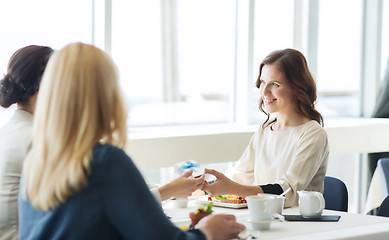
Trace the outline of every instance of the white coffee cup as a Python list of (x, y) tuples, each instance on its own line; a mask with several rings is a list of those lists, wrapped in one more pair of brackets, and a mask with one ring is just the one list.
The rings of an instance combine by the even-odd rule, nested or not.
[(284, 196), (280, 196), (275, 194), (263, 193), (261, 193), (257, 195), (271, 198), (273, 199), (271, 206), (272, 204), (272, 214), (276, 213), (278, 214), (282, 214), (282, 211), (284, 207), (285, 198)]
[(272, 196), (260, 196), (256, 195), (254, 196), (250, 196), (246, 197), (249, 213), (249, 221), (254, 229), (255, 230), (266, 230), (270, 228), (270, 225), (273, 218), (272, 216), (273, 214), (273, 207), (272, 202), (274, 201), (274, 197)]
[(325, 206), (325, 201), (323, 196), (322, 193), (313, 191), (297, 191), (297, 192), (299, 196), (299, 208), (300, 214), (304, 217), (308, 218), (312, 218), (321, 216)]
[(188, 205), (188, 198), (171, 198), (173, 199), (169, 200), (170, 203), (173, 208), (186, 208)]

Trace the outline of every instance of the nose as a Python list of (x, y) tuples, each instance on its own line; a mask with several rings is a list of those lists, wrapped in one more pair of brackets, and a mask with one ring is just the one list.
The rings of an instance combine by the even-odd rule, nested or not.
[(265, 95), (265, 93), (268, 93), (270, 91), (269, 88), (268, 84), (264, 84), (266, 85), (262, 85), (260, 91), (261, 91), (261, 95)]

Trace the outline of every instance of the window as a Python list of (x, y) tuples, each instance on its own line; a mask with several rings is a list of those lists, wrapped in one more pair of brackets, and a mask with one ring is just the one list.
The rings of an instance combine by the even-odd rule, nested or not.
[[(1, 43), (0, 48), (0, 74), (6, 74), (8, 61), (14, 52), (20, 48), (29, 45), (46, 45), (56, 49), (60, 48), (69, 43), (79, 41), (90, 43), (92, 42), (92, 1), (86, 1), (71, 0), (65, 1), (37, 0), (33, 1), (27, 0), (13, 0), (11, 1), (0, 1), (0, 7), (1, 11), (0, 18), (1, 23), (0, 28)], [(15, 106), (10, 109), (6, 109), (0, 108), (0, 125), (4, 124), (12, 114)]]
[(383, 1), (382, 18), (383, 16), (382, 23), (382, 38), (381, 42), (382, 46), (381, 57), (381, 79), (383, 79), (385, 72), (385, 71), (389, 71), (389, 69), (385, 69), (389, 67), (389, 14), (387, 14), (389, 11), (389, 0), (385, 0)]
[(112, 7), (112, 56), (119, 69), (120, 77), (123, 89), (130, 102), (130, 126), (149, 125), (155, 125), (159, 123), (164, 119), (165, 109), (160, 109), (158, 103), (162, 102), (163, 95), (162, 74), (162, 51), (161, 8), (160, 1), (156, 0), (150, 1), (124, 0), (114, 1)]
[(254, 24), (253, 30), (254, 34), (253, 45), (253, 66), (250, 66), (253, 72), (249, 80), (252, 91), (248, 91), (252, 96), (248, 106), (250, 109), (251, 116), (248, 117), (250, 123), (257, 124), (266, 117), (260, 110), (259, 112), (259, 92), (255, 85), (259, 72), (259, 66), (262, 60), (272, 51), (282, 49), (294, 47), (294, 12), (290, 10), (294, 8), (294, 1), (284, 0), (276, 0), (274, 1), (255, 1)]
[(273, 1), (256, 1), (255, 4), (254, 39), (254, 63), (255, 81), (258, 75), (259, 65), (263, 58), (271, 52), (275, 50), (287, 48), (293, 48), (294, 42), (293, 43), (294, 31), (294, 12), (290, 10), (294, 8), (294, 2), (287, 0), (277, 0)]
[(228, 117), (232, 114), (231, 109), (232, 88), (234, 79), (234, 70), (235, 25), (236, 21), (235, 12), (235, 8), (236, 4), (234, 0), (215, 0), (211, 1), (205, 0), (179, 0), (177, 4), (177, 76), (178, 78), (176, 87), (178, 91), (176, 96), (181, 108), (179, 113), (174, 118), (184, 123), (227, 122), (231, 119)]
[(122, 1), (113, 1), (113, 14), (112, 56), (119, 67), (123, 88), (129, 98), (130, 106), (130, 126), (168, 125), (197, 123), (220, 122), (227, 122), (231, 113), (230, 101), (234, 72), (235, 4), (235, 0), (227, 0), (199, 1), (193, 0), (171, 1)]
[[(318, 7), (312, 11), (309, 6), (313, 1), (293, 1), (285, 0), (263, 1), (211, 0), (152, 0), (148, 1), (126, 0), (114, 0), (112, 4), (112, 34), (109, 49), (119, 70), (122, 86), (130, 104), (129, 122), (132, 127), (236, 122), (257, 124), (264, 115), (258, 111), (258, 92), (254, 85), (258, 72), (258, 65), (263, 58), (273, 50), (291, 47), (297, 48), (305, 54), (316, 78), (318, 89), (318, 109), (326, 117), (359, 116), (360, 110), (361, 37), (363, 6), (362, 0), (337, 0), (317, 1)], [(94, 4), (102, 4), (96, 1), (60, 1), (38, 0), (33, 2), (26, 0), (0, 2), (1, 9), (6, 9), (0, 16), (0, 20), (4, 23), (0, 29), (4, 41), (0, 48), (0, 56), (7, 56), (0, 59), (0, 69), (5, 73), (8, 59), (15, 50), (29, 44), (41, 44), (59, 48), (68, 43), (78, 41), (96, 43), (96, 34), (103, 28), (92, 20), (101, 22), (104, 15), (94, 9)], [(381, 74), (383, 74), (389, 49), (387, 32), (388, 16), (383, 14), (382, 31), (382, 61)], [(311, 23), (317, 31), (317, 36), (298, 21), (310, 14), (317, 16), (317, 23)], [(305, 41), (317, 42), (314, 51), (300, 43)], [(388, 7), (388, 0), (383, 0), (383, 13)], [(19, 19), (15, 13), (24, 17)], [(347, 11), (347, 19), (343, 16)], [(0, 113), (8, 112), (2, 109)]]
[(318, 50), (317, 61), (317, 78), (316, 78), (318, 90), (318, 109), (325, 117), (346, 116), (358, 117), (360, 112), (360, 103), (359, 99), (360, 79), (361, 72), (360, 68), (361, 60), (362, 14), (362, 1), (348, 0), (327, 0), (319, 2)]

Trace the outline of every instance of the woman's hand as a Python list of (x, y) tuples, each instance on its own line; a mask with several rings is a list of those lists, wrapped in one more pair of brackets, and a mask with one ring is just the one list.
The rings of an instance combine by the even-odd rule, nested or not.
[(233, 181), (227, 177), (223, 174), (215, 170), (211, 169), (205, 169), (205, 173), (211, 174), (215, 176), (216, 178), (215, 182), (210, 184), (206, 181), (201, 189), (205, 191), (211, 196), (215, 196), (229, 194), (245, 197), (251, 195), (256, 195), (259, 193), (263, 193), (262, 187), (258, 186), (254, 186), (242, 185), (238, 183)]
[(210, 196), (216, 196), (226, 194), (234, 194), (236, 188), (238, 188), (240, 184), (237, 183), (231, 180), (222, 173), (212, 169), (205, 169), (205, 173), (211, 174), (215, 176), (216, 178), (215, 182), (211, 184), (207, 182), (204, 183), (202, 190), (206, 191)]
[(194, 179), (192, 178), (188, 178), (192, 175), (193, 171), (191, 170), (186, 172), (181, 176), (166, 184), (158, 188), (159, 191), (161, 196), (162, 200), (166, 200), (170, 198), (171, 197), (181, 198), (190, 196), (195, 190), (200, 189), (202, 188), (205, 181), (205, 176), (203, 175), (200, 177)]
[(202, 231), (206, 236), (207, 240), (221, 240), (237, 238), (238, 234), (245, 229), (245, 226), (236, 222), (236, 219), (234, 215), (220, 214), (212, 214), (200, 220), (196, 227)]

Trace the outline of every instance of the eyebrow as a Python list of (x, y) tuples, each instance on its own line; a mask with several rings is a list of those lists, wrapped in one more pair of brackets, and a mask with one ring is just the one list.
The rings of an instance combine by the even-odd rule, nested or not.
[[(271, 80), (268, 82), (266, 83), (273, 83), (284, 84), (284, 83), (277, 80)], [(267, 82), (266, 81), (260, 78), (260, 82), (261, 81)]]

